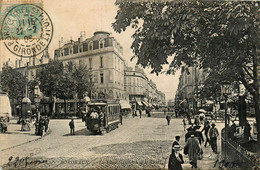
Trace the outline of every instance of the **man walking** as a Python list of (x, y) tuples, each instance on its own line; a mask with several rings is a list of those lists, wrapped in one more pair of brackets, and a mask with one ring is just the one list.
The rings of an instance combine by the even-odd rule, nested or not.
[(209, 135), (211, 147), (214, 153), (217, 153), (217, 138), (219, 135), (219, 133), (216, 127), (214, 126), (216, 126), (214, 122), (212, 122), (212, 123), (211, 127), (212, 126), (209, 130)]
[(171, 117), (168, 113), (166, 117), (167, 123), (169, 125), (170, 125)]
[(188, 155), (190, 163), (193, 166), (190, 168), (195, 168), (196, 170), (197, 166), (198, 154), (199, 154), (201, 150), (200, 147), (198, 139), (193, 135), (195, 134), (192, 134), (190, 138), (188, 140), (184, 148), (184, 150), (187, 150), (188, 151)]
[(206, 131), (204, 132), (206, 139), (204, 147), (205, 146), (206, 148), (208, 142), (210, 145), (210, 143), (208, 135), (208, 132), (210, 128), (210, 125), (208, 120), (206, 119), (208, 118), (205, 118), (204, 125), (204, 127), (201, 132)]
[(75, 127), (73, 117), (69, 123), (70, 129), (70, 134), (73, 135), (74, 135), (74, 131)]

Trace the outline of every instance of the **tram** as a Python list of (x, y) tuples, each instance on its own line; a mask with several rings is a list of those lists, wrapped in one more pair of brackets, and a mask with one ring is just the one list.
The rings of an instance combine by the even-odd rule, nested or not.
[(91, 100), (89, 104), (88, 102), (88, 111), (86, 115), (86, 126), (89, 131), (96, 133), (101, 134), (104, 129), (107, 133), (108, 132), (113, 129), (117, 128), (117, 126), (120, 122), (120, 105), (118, 101), (114, 100), (107, 100), (101, 99), (103, 100)]

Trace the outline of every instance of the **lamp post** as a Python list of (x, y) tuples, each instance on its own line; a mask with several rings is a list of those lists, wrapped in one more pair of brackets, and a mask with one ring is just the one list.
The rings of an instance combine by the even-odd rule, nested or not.
[(226, 155), (227, 147), (227, 128), (228, 124), (227, 120), (228, 122), (227, 113), (227, 98), (231, 93), (231, 87), (230, 89), (231, 84), (229, 82), (225, 81), (226, 82), (222, 82), (221, 87), (221, 94), (224, 96), (225, 100), (225, 137), (224, 135), (225, 141), (225, 161), (227, 157)]

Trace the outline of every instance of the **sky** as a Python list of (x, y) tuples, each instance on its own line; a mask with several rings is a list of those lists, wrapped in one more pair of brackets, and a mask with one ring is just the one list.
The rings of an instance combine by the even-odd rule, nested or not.
[[(44, 0), (43, 9), (47, 12), (51, 19), (54, 27), (53, 38), (49, 46), (49, 52), (51, 57), (55, 56), (54, 55), (54, 50), (59, 47), (59, 41), (62, 37), (65, 42), (71, 40), (69, 39), (76, 40), (79, 38), (81, 30), (86, 32), (86, 38), (91, 37), (95, 31), (105, 31), (110, 32), (114, 36), (124, 49), (123, 56), (129, 66), (134, 67), (136, 63), (136, 59), (131, 62), (130, 59), (133, 55), (131, 48), (130, 49), (133, 40), (131, 36), (135, 31), (129, 27), (126, 31), (119, 34), (114, 32), (111, 26), (115, 19), (118, 7), (114, 5), (115, 0), (48, 0)], [(150, 74), (151, 69), (147, 68), (145, 72), (148, 78), (152, 80), (157, 86), (157, 90), (164, 92), (166, 96), (166, 100), (174, 99), (175, 93), (177, 89), (180, 72), (179, 70), (175, 75), (161, 75), (157, 76), (154, 74)], [(2, 63), (10, 58), (13, 62), (16, 57), (8, 51), (5, 47), (1, 41), (0, 52), (1, 56), (0, 63)]]

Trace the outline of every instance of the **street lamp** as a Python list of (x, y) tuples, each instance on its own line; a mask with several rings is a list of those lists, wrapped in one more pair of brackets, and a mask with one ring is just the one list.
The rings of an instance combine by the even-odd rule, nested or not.
[(227, 119), (227, 98), (231, 93), (231, 84), (229, 82), (225, 81), (223, 83), (222, 81), (221, 88), (221, 94), (224, 96), (225, 100), (225, 161), (227, 157), (226, 158), (227, 144), (227, 122), (228, 124)]

